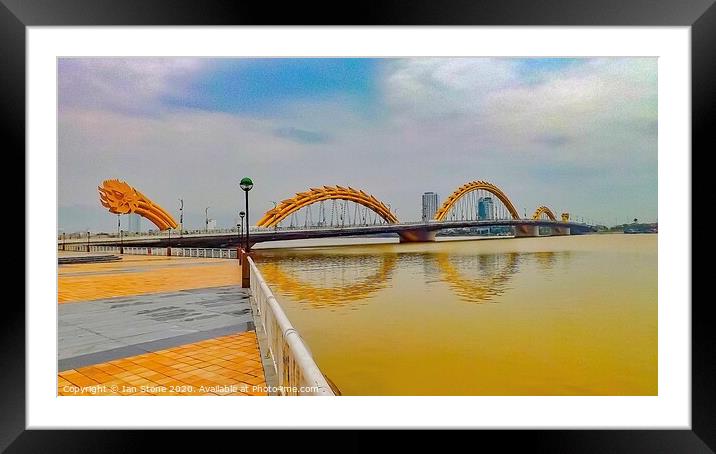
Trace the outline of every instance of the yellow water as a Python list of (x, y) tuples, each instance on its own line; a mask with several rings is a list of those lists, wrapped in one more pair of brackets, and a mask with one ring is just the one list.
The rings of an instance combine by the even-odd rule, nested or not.
[(602, 235), (436, 242), (432, 243), (384, 244), (257, 250), (257, 263), (282, 306), (310, 348), (319, 367), (345, 395), (657, 395), (657, 235)]

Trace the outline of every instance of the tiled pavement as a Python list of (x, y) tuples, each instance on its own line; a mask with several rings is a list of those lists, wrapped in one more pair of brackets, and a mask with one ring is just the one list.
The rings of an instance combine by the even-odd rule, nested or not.
[(224, 259), (207, 259), (175, 257), (137, 256), (123, 255), (120, 262), (64, 265), (58, 267), (58, 303), (68, 303), (114, 297), (212, 287), (240, 284), (236, 261)]
[(264, 374), (258, 353), (255, 332), (249, 331), (158, 351), (60, 372), (58, 382), (58, 395), (266, 395)]
[(149, 394), (166, 395), (200, 394), (262, 394), (265, 381), (246, 291), (238, 285), (240, 278), (236, 261), (222, 259), (196, 259), (169, 257), (126, 256), (119, 262), (59, 266), (58, 275), (58, 364), (59, 374), (58, 393), (62, 395)]

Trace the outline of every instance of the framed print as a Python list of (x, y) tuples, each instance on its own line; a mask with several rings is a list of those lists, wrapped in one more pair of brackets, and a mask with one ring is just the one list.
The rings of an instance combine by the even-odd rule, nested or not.
[(535, 5), (516, 2), (386, 3), (318, 23), (308, 10), (267, 8), (256, 4), (111, 4), (78, 1), (64, 6), (2, 0), (5, 123), (15, 149), (25, 148), (27, 168), (26, 305), (7, 309), (2, 446), (12, 452), (65, 449), (85, 441), (116, 448), (133, 446), (119, 431), (102, 439), (94, 429), (183, 428), (479, 429), (486, 436), (503, 439), (499, 429), (519, 430), (522, 446), (562, 446), (573, 452), (714, 452), (712, 317), (701, 300), (691, 298), (691, 148), (703, 148), (711, 133), (715, 9), (710, 2), (551, 2)]

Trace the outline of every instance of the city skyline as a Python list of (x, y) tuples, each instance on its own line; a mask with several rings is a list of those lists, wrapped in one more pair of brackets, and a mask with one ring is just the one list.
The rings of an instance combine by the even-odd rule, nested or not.
[(532, 212), (539, 204), (609, 224), (657, 218), (657, 70), (655, 58), (495, 58), (315, 59), (69, 58), (59, 60), (59, 228), (65, 231), (115, 231), (117, 220), (100, 206), (96, 188), (106, 178), (121, 178), (151, 196), (178, 219), (180, 197), (185, 200), (184, 223), (188, 229), (205, 227), (205, 207), (209, 206), (219, 227), (233, 227), (244, 201), (237, 181), (250, 175), (256, 184), (251, 193), (252, 224), (276, 202), (313, 186), (338, 184), (362, 189), (391, 204), (401, 221), (421, 219), (421, 193), (429, 191), (447, 195), (464, 182), (481, 179), (493, 182), (507, 192), (520, 211)]

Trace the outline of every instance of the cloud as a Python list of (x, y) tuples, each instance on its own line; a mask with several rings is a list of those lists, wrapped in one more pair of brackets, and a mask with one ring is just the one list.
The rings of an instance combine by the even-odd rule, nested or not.
[(396, 115), (402, 115), (420, 117), (432, 117), (449, 115), (459, 113), (475, 112), (481, 108), (484, 95), (517, 83), (517, 63), (509, 59), (475, 58), (419, 58), (417, 59), (401, 59), (388, 62), (383, 88), (386, 102)]
[(190, 80), (209, 65), (210, 61), (197, 58), (60, 58), (58, 63), (59, 105), (61, 110), (69, 108), (81, 108), (95, 110), (103, 110), (143, 115), (154, 115), (164, 111), (162, 98), (168, 96), (179, 96), (188, 85)]
[(551, 147), (559, 147), (563, 146), (567, 144), (571, 141), (570, 137), (565, 135), (553, 134), (544, 134), (534, 138), (533, 142)]
[[(90, 212), (102, 218), (106, 229), (116, 225), (100, 206), (96, 187), (105, 179), (118, 178), (126, 181), (175, 214), (173, 207), (180, 196), (185, 199), (187, 226), (199, 228), (202, 224), (204, 207), (210, 206), (212, 214), (223, 225), (235, 225), (234, 217), (243, 199), (239, 197), (238, 180), (247, 174), (255, 179), (257, 188), (251, 196), (275, 189), (274, 197), (292, 193), (305, 183), (295, 179), (291, 173), (316, 159), (314, 147), (322, 144), (306, 144), (278, 137), (273, 132), (280, 127), (276, 120), (244, 117), (219, 112), (185, 111), (166, 113), (157, 117), (146, 117), (113, 112), (77, 110), (65, 110), (60, 117), (58, 143), (59, 202), (61, 207), (98, 207)], [(68, 224), (59, 226), (70, 231), (74, 228), (84, 229), (88, 219), (72, 215), (59, 218)], [(265, 206), (270, 198), (266, 195), (266, 201), (259, 197), (255, 206)]]
[(330, 137), (328, 135), (318, 132), (301, 129), (293, 127), (281, 127), (273, 130), (274, 135), (278, 137), (283, 138), (300, 143), (312, 144), (317, 143), (325, 143), (330, 141)]
[[(618, 138), (622, 145), (652, 136), (657, 111), (656, 94), (656, 58), (611, 58), (587, 59), (581, 64), (568, 64), (556, 70), (554, 65), (530, 65), (539, 75), (539, 83), (520, 59), (459, 59), (400, 60), (390, 67), (385, 87), (396, 126), (404, 127), (431, 125), (435, 129), (452, 129), (455, 133), (470, 134), (479, 140), (475, 148), (521, 154), (533, 152), (538, 148), (548, 151), (565, 143), (545, 141), (547, 137), (569, 137), (575, 147), (560, 150), (557, 159), (571, 159), (582, 154), (578, 147), (606, 144)], [(605, 153), (620, 153), (621, 145), (604, 149)]]

